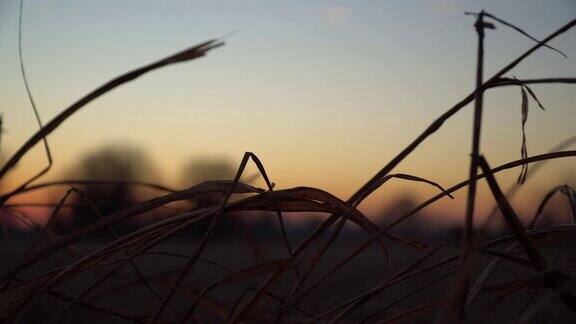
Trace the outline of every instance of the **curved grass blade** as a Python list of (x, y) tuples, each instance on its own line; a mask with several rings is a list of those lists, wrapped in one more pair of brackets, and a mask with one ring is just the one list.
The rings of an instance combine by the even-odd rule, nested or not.
[(60, 113), (32, 136), (14, 153), (0, 170), (0, 179), (18, 163), (23, 156), (40, 141), (44, 139), (73, 114), (92, 101), (119, 86), (135, 79), (149, 72), (168, 65), (189, 61), (204, 56), (209, 51), (218, 47), (223, 46), (224, 43), (217, 40), (209, 40), (150, 64), (144, 66), (115, 78), (109, 81), (83, 97)]

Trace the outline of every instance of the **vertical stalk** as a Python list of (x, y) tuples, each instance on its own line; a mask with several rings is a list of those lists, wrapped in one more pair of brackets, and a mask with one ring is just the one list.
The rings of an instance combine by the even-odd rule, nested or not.
[(484, 11), (479, 13), (475, 26), (478, 36), (477, 64), (476, 65), (476, 79), (475, 100), (473, 126), (472, 146), (471, 159), (469, 174), (470, 183), (468, 189), (465, 228), (463, 238), (463, 249), (462, 260), (465, 261), (468, 259), (472, 245), (473, 235), (474, 215), (474, 211), (476, 188), (476, 182), (472, 180), (477, 177), (479, 162), (479, 152), (481, 129), (481, 125), (483, 105), (483, 90), (482, 86), (483, 82), (484, 50)]
[(482, 115), (483, 105), (483, 92), (484, 48), (484, 29), (486, 26), (484, 20), (484, 12), (483, 10), (478, 14), (475, 27), (478, 38), (476, 74), (475, 96), (474, 109), (471, 159), (469, 173), (470, 182), (468, 188), (465, 225), (463, 236), (461, 260), (463, 270), (461, 280), (457, 288), (456, 301), (456, 310), (460, 319), (464, 319), (465, 313), (464, 304), (461, 297), (466, 296), (469, 284), (469, 274), (470, 260), (473, 243), (474, 211), (477, 182), (475, 180), (478, 173)]
[(483, 106), (483, 91), (482, 87), (483, 81), (484, 49), (484, 30), (483, 11), (479, 13), (475, 26), (478, 37), (477, 62), (476, 67), (476, 79), (475, 98), (473, 126), (472, 147), (470, 168), (469, 173), (469, 178), (471, 182), (468, 188), (466, 215), (466, 220), (464, 234), (463, 238), (464, 240), (463, 244), (464, 252), (461, 256), (464, 262), (468, 257), (472, 243), (475, 198), (476, 188), (476, 182), (471, 180), (476, 178), (478, 169), (482, 114)]

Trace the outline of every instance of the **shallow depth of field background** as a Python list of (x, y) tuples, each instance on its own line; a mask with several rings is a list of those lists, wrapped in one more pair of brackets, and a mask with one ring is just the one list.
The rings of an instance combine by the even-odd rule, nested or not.
[[(144, 177), (174, 187), (190, 186), (195, 179), (182, 178), (191, 160), (222, 160), (236, 167), (245, 151), (258, 153), (279, 189), (305, 185), (326, 189), (344, 199), (367, 180), (435, 118), (474, 86), (475, 39), (471, 19), (462, 13), (484, 8), (518, 25), (540, 38), (574, 16), (576, 7), (573, 1), (488, 1), (428, 0), (405, 2), (298, 1), (286, 3), (208, 1), (130, 2), (25, 1), (23, 28), (23, 52), (33, 94), (45, 121), (88, 91), (113, 76), (203, 40), (226, 35), (226, 47), (193, 64), (163, 70), (103, 97), (69, 120), (49, 138), (56, 163), (46, 180), (68, 178), (83, 157), (111, 145), (134, 146), (146, 155), (155, 174)], [(17, 51), (17, 1), (0, 1), (0, 86), (0, 110), (4, 117), (2, 156), (9, 156), (37, 127), (21, 82)], [(452, 119), (395, 170), (426, 177), (447, 187), (467, 177), (471, 112), (469, 108)], [(494, 165), (520, 158), (520, 91), (498, 88), (487, 97), (482, 148)], [(548, 110), (543, 113), (533, 105), (527, 125), (528, 154), (542, 154), (573, 134), (575, 93), (571, 87), (543, 86), (534, 89)], [(576, 69), (576, 34), (568, 33), (551, 43), (567, 53), (568, 60), (547, 49), (535, 53), (514, 72), (515, 77), (568, 76)], [(571, 161), (557, 161), (540, 171), (514, 200), (521, 215), (531, 212), (544, 192), (561, 182), (576, 182)], [(486, 75), (492, 74), (532, 42), (503, 27), (488, 33)], [(432, 189), (416, 184), (399, 182), (379, 191), (360, 207), (374, 218), (406, 196), (419, 202), (435, 193)], [(460, 224), (465, 205), (460, 193), (455, 201), (442, 201), (428, 209), (437, 223)], [(5, 188), (42, 168), (45, 159), (39, 146), (8, 179)], [(479, 218), (483, 218), (492, 208), (490, 195), (480, 183)], [(512, 184), (517, 174), (513, 170), (498, 176), (506, 184)], [(32, 197), (38, 201), (53, 200), (40, 193)]]

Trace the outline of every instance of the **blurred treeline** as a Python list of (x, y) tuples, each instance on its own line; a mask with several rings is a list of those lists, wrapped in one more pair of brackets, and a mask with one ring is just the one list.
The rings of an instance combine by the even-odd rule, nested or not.
[[(89, 202), (77, 195), (71, 196), (70, 202), (65, 214), (57, 219), (53, 229), (60, 234), (72, 231), (95, 221), (97, 217), (101, 217), (135, 205), (156, 195), (167, 193), (150, 192), (150, 189), (138, 184), (161, 184), (160, 173), (144, 150), (134, 145), (124, 144), (113, 144), (97, 148), (84, 155), (65, 175), (65, 179), (88, 180), (94, 182), (75, 186), (88, 198)], [(221, 157), (192, 156), (178, 172), (178, 188), (184, 189), (208, 180), (233, 180), (237, 167), (234, 162)], [(114, 226), (112, 230), (119, 234), (124, 234), (156, 218), (195, 209), (203, 208), (220, 204), (223, 196), (207, 194), (185, 202), (168, 206), (145, 215), (130, 219)], [(263, 235), (274, 230), (273, 218), (264, 216), (245, 220), (243, 215), (235, 214), (222, 217), (217, 227), (216, 236), (247, 235), (248, 227), (244, 223), (250, 221), (250, 235)], [(207, 223), (182, 234), (196, 237), (202, 234)], [(258, 181), (259, 175), (255, 174), (242, 178), (243, 183), (253, 184)], [(113, 233), (102, 233), (102, 235), (109, 235)], [(93, 210), (95, 206), (98, 213)]]
[[(91, 184), (78, 184), (74, 185), (90, 202), (85, 201), (78, 195), (71, 195), (68, 201), (68, 207), (56, 218), (52, 229), (59, 234), (65, 234), (93, 222), (99, 217), (104, 217), (120, 210), (136, 205), (145, 200), (166, 193), (137, 184), (163, 184), (160, 173), (146, 152), (137, 146), (129, 144), (113, 144), (102, 146), (89, 151), (64, 173), (64, 179), (89, 180)], [(249, 239), (272, 237), (277, 238), (280, 234), (279, 223), (276, 214), (263, 212), (255, 216), (248, 216), (241, 213), (228, 214), (221, 218), (214, 237), (242, 236)], [(184, 189), (208, 180), (233, 180), (237, 169), (237, 163), (222, 157), (192, 156), (177, 172), (177, 189)], [(112, 229), (117, 234), (124, 234), (160, 218), (196, 209), (219, 205), (222, 201), (222, 196), (207, 194), (188, 201), (172, 204), (114, 225)], [(394, 229), (399, 233), (430, 242), (442, 240), (458, 240), (460, 236), (460, 228), (456, 226), (449, 227), (431, 226), (430, 219), (439, 219), (439, 215), (430, 215), (428, 211), (424, 210)], [(377, 222), (382, 226), (408, 212), (418, 205), (418, 201), (407, 191), (399, 195), (376, 215)], [(301, 215), (298, 222), (286, 222), (287, 230), (296, 238), (306, 233), (321, 220), (317, 217)], [(556, 208), (547, 208), (539, 219), (540, 225), (548, 225), (557, 221)], [(207, 223), (180, 234), (181, 237), (199, 238), (206, 228)], [(257, 173), (244, 176), (241, 181), (251, 185), (263, 187), (264, 183)], [(498, 232), (500, 215), (493, 215), (494, 221), (485, 230), (489, 232)], [(363, 234), (353, 226), (344, 230), (348, 237)], [(574, 175), (566, 175), (567, 183), (573, 185)], [(556, 204), (562, 204), (562, 197), (556, 197)], [(99, 234), (105, 236), (114, 234), (109, 232)], [(61, 197), (54, 197), (56, 201)]]

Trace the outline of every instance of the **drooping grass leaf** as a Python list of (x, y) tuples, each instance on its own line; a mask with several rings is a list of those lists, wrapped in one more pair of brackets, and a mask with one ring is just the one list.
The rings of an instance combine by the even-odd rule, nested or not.
[[(522, 135), (521, 158), (525, 160), (528, 156), (527, 149), (526, 136), (526, 132), (525, 128), (528, 116), (528, 111), (529, 107), (528, 98), (527, 94), (523, 87), (521, 87), (522, 103), (521, 102), (522, 125)], [(517, 180), (519, 184), (523, 184), (526, 180), (528, 172), (528, 165), (524, 164), (519, 175)]]

